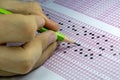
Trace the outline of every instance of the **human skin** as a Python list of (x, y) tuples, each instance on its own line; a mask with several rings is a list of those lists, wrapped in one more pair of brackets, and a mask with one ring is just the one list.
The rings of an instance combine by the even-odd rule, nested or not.
[[(56, 41), (57, 37), (56, 35), (52, 30), (57, 31), (59, 27), (59, 25), (55, 22), (47, 18), (42, 9), (36, 1), (32, 2), (23, 2), (19, 0), (0, 0), (0, 8), (3, 8), (12, 12), (14, 13), (12, 14), (8, 14), (6, 15), (0, 14), (0, 76), (10, 76), (26, 74), (30, 72), (38, 67), (44, 63), (53, 53), (57, 46), (57, 42)], [(50, 29), (52, 29), (49, 31), (47, 31), (43, 33), (36, 35), (36, 31), (42, 27), (45, 26)], [(11, 47), (6, 46), (6, 43), (13, 43), (15, 42), (19, 42), (26, 43), (21, 46), (17, 46)]]

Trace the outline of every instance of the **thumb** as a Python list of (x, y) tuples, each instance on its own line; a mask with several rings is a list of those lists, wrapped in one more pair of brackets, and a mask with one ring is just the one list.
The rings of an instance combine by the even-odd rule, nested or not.
[(39, 34), (37, 38), (38, 38), (39, 42), (41, 42), (41, 43), (43, 50), (45, 49), (51, 44), (57, 40), (57, 35), (55, 34), (56, 33), (50, 30), (48, 31), (47, 31), (41, 34)]
[(57, 46), (57, 42), (55, 42), (53, 43), (46, 48), (43, 52), (42, 55), (41, 55), (36, 63), (33, 68), (34, 69), (42, 65), (46, 60), (52, 56)]
[(54, 21), (50, 19), (43, 13), (41, 13), (41, 15), (45, 20), (45, 27), (46, 27), (51, 30), (58, 31), (60, 26), (59, 24)]

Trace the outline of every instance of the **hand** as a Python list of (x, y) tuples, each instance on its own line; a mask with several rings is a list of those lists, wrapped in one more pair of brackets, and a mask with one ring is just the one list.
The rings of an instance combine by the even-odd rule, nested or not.
[[(16, 75), (25, 74), (38, 67), (44, 63), (52, 54), (55, 49), (56, 49), (57, 45), (56, 41), (57, 37), (53, 31), (49, 31), (39, 34), (36, 37), (36, 31), (42, 27), (45, 26), (50, 29), (53, 30), (57, 31), (58, 29), (58, 24), (51, 20), (46, 17), (43, 12), (41, 8), (37, 2), (24, 2), (17, 0), (0, 0), (0, 8), (3, 8), (10, 11), (14, 13), (15, 14), (10, 14), (6, 15), (0, 14), (0, 76), (11, 76)], [(12, 47), (8, 47), (4, 44), (11, 42), (24, 42), (25, 44), (21, 46)]]

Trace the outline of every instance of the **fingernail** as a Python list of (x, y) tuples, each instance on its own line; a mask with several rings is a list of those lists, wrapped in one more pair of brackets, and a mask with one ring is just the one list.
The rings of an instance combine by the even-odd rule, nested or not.
[(55, 32), (49, 30), (48, 32), (50, 36), (49, 35), (49, 39), (48, 43), (50, 44), (56, 41), (57, 37), (57, 34), (56, 36)]
[(59, 27), (60, 25), (54, 21), (52, 20), (50, 20), (52, 24), (53, 22), (54, 26)]
[(59, 30), (60, 26), (58, 23), (54, 22), (54, 26), (55, 25), (57, 30)]
[(45, 25), (45, 21), (43, 17), (39, 16), (39, 20), (38, 25), (39, 27), (43, 27)]

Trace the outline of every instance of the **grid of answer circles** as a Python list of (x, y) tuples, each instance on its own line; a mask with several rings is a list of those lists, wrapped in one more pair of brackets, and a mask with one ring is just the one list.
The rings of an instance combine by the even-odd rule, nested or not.
[(111, 25), (118, 27), (120, 27), (119, 25), (120, 23), (120, 19), (119, 21), (120, 17), (120, 13), (119, 15), (120, 9), (120, 1), (118, 0), (75, 0), (77, 1), (71, 0), (66, 0), (68, 1), (64, 0), (56, 0), (53, 2), (61, 5), (62, 5), (66, 7), (74, 10), (89, 16), (95, 18), (104, 22)]
[[(68, 17), (64, 15), (63, 14), (61, 18), (60, 16), (55, 14), (56, 13), (52, 14), (51, 11), (46, 11), (47, 13), (45, 14), (51, 13), (50, 17), (54, 20), (58, 22), (61, 25), (60, 30), (62, 32), (70, 37), (74, 39), (78, 38), (76, 39), (79, 39), (75, 42), (79, 41), (78, 42), (86, 43), (90, 45), (90, 43), (92, 47), (96, 49), (96, 48), (100, 50), (100, 52), (102, 51), (109, 52), (110, 55), (120, 55), (119, 51), (120, 41), (119, 43), (120, 38), (118, 37), (116, 37), (112, 35), (102, 31), (102, 30), (97, 29), (88, 25), (84, 23), (78, 22), (80, 21), (73, 20), (73, 19)], [(69, 33), (72, 35), (68, 35)], [(73, 37), (70, 36), (75, 36)], [(72, 20), (74, 21), (71, 21)]]
[[(115, 67), (118, 66), (120, 66), (119, 60), (120, 62), (119, 49), (120, 44), (119, 40), (120, 40), (119, 38), (105, 32), (101, 30), (95, 28), (82, 22), (76, 20), (48, 9), (46, 7), (45, 11), (48, 16), (52, 19), (58, 22), (61, 26), (61, 32), (65, 34), (70, 37), (77, 42), (80, 43), (80, 46), (76, 46), (72, 44), (65, 43), (61, 43), (58, 49), (55, 53), (55, 55), (48, 60), (44, 65), (44, 66), (58, 74), (65, 78), (65, 79), (70, 80), (76, 79), (76, 80), (84, 78), (86, 78), (85, 80), (93, 80), (93, 79), (96, 80), (105, 79), (109, 77), (115, 80), (118, 80), (120, 75), (119, 72), (119, 67)], [(82, 55), (81, 53), (82, 51)], [(92, 59), (91, 57), (92, 55)], [(84, 35), (85, 34), (87, 35)]]

